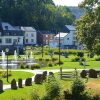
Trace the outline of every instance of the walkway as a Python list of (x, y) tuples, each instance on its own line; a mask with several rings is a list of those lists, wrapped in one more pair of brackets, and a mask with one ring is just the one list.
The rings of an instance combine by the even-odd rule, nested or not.
[[(47, 73), (52, 72), (54, 73), (59, 72), (59, 69), (54, 69), (56, 70), (11, 70), (14, 71), (22, 71), (27, 72), (34, 73), (34, 76), (32, 77), (32, 81), (34, 81), (34, 78), (36, 74), (43, 73), (43, 71), (47, 71)], [(9, 84), (7, 85), (3, 85), (3, 89), (5, 90), (6, 89), (10, 89), (11, 87), (11, 85)], [(74, 71), (75, 69), (63, 69), (63, 71)], [(23, 86), (25, 84), (25, 80), (23, 80), (22, 82)], [(76, 69), (78, 70), (83, 70), (81, 69)], [(18, 81), (17, 84), (18, 86)]]

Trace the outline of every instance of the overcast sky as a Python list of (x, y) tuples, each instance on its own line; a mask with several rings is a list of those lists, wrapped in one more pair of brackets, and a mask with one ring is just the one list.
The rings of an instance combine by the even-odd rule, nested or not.
[(84, 0), (53, 0), (56, 5), (60, 5), (73, 6), (78, 6), (79, 3), (83, 1)]

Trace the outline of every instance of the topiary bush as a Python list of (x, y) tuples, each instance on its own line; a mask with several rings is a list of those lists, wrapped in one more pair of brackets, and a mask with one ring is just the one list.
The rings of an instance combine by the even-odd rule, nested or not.
[(11, 82), (11, 89), (15, 89), (13, 90), (17, 89), (17, 87), (16, 80), (14, 78)]
[(35, 83), (37, 84), (41, 84), (43, 81), (43, 75), (41, 74), (36, 74), (34, 80)]
[(89, 77), (92, 78), (97, 78), (97, 72), (93, 69), (89, 69)]
[(47, 75), (47, 71), (44, 71), (42, 77), (43, 81), (46, 81)]
[(82, 73), (81, 71), (80, 75), (82, 78), (86, 78), (87, 74), (86, 70), (82, 70)]
[(32, 86), (32, 78), (27, 78), (25, 82), (25, 86)]
[(18, 80), (18, 87), (21, 88), (22, 88), (22, 79), (20, 77)]

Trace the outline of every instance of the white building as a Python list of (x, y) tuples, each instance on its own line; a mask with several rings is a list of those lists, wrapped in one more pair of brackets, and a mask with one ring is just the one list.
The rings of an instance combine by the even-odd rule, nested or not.
[(35, 29), (36, 28), (30, 27), (21, 27), (21, 30), (24, 31), (24, 44), (27, 45), (35, 45), (37, 42), (37, 33)]
[(17, 48), (18, 49), (19, 47), (19, 49), (23, 47), (23, 32), (20, 30), (15, 29), (13, 26), (8, 23), (2, 22), (0, 24), (0, 50), (7, 48), (11, 49), (14, 48), (12, 49)]
[[(64, 29), (63, 27), (63, 32), (58, 33), (54, 38), (51, 42), (50, 40), (50, 47), (53, 47), (54, 48), (59, 46), (59, 36), (60, 36), (60, 47), (63, 48), (76, 49), (82, 49), (82, 45), (79, 45), (78, 41), (76, 39), (76, 32), (75, 34), (76, 31), (75, 26), (71, 25), (65, 25)], [(59, 34), (60, 34), (60, 35), (59, 35)]]

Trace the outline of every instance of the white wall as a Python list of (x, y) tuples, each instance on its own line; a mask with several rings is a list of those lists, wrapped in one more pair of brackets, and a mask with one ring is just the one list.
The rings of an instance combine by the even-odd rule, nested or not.
[[(25, 32), (25, 36), (24, 34), (25, 38), (25, 44), (32, 44), (36, 44), (37, 42), (37, 41), (36, 37), (37, 39), (36, 35), (36, 31), (32, 32), (31, 31), (29, 32)], [(26, 39), (28, 39), (28, 43), (26, 41)], [(31, 39), (35, 40), (32, 42)], [(32, 35), (33, 33), (33, 37)]]
[[(2, 38), (2, 43), (0, 43), (0, 45), (13, 45), (13, 42), (15, 38), (18, 42), (18, 38), (20, 38), (18, 44), (19, 45), (23, 45), (23, 36), (4, 36), (0, 37), (1, 40)], [(12, 40), (12, 42), (10, 43), (6, 43), (6, 39), (8, 38)]]

